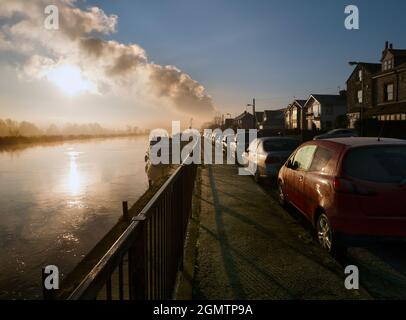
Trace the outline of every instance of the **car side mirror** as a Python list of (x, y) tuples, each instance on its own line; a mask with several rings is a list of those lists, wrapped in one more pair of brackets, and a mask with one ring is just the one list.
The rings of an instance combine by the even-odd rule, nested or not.
[(298, 163), (296, 161), (288, 160), (287, 165), (288, 168), (294, 170), (296, 170), (298, 167)]

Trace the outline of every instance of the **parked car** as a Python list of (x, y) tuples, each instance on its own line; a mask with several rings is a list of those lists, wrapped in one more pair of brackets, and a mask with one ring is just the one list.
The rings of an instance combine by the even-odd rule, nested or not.
[[(234, 137), (230, 144), (230, 150), (232, 154), (236, 159), (236, 160), (241, 159), (242, 159), (243, 153), (247, 151), (250, 143), (249, 131), (244, 131), (246, 132), (238, 132)], [(241, 145), (243, 140), (244, 140), (244, 144), (240, 146), (238, 146), (238, 141)], [(241, 164), (243, 163), (238, 163)]]
[(278, 182), (279, 198), (281, 204), (290, 203), (300, 211), (312, 223), (316, 230), (318, 239), (323, 248), (330, 252), (337, 252), (343, 250), (349, 239), (369, 237), (406, 237), (406, 208), (405, 204), (406, 192), (406, 140), (383, 138), (338, 138), (326, 140), (310, 141), (299, 147), (289, 158), (279, 172)]
[(279, 170), (286, 160), (296, 148), (300, 145), (299, 141), (291, 138), (277, 137), (267, 137), (265, 138), (258, 138), (251, 142), (246, 153), (245, 151), (243, 157), (248, 165), (256, 163), (256, 170), (254, 174), (255, 181), (260, 182), (265, 178), (277, 178)]
[(358, 136), (354, 130), (348, 129), (334, 129), (324, 134), (318, 135), (313, 138), (313, 140), (318, 140), (336, 138), (352, 137), (356, 137)]

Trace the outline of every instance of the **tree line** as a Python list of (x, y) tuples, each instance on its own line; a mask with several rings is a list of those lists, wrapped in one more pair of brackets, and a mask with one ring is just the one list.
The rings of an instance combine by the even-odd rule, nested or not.
[(54, 124), (49, 125), (46, 129), (39, 128), (38, 126), (33, 123), (26, 121), (19, 122), (11, 119), (0, 119), (0, 137), (27, 137), (50, 136), (63, 136), (96, 135), (132, 134), (140, 134), (145, 133), (137, 127), (129, 126), (124, 130), (117, 130), (107, 129), (103, 127), (98, 123), (77, 124), (73, 123), (68, 123), (62, 126), (58, 126)]

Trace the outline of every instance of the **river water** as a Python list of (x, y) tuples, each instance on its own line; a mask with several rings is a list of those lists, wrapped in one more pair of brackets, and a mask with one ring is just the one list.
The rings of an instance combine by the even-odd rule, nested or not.
[(138, 199), (148, 188), (148, 179), (145, 173), (144, 157), (148, 141), (146, 136), (133, 138), (120, 138), (33, 146), (28, 148), (0, 151), (0, 299), (32, 299), (41, 298), (41, 268), (46, 265), (57, 265), (62, 275), (66, 275), (95, 245), (117, 221), (121, 214), (122, 201), (128, 200), (130, 205)]

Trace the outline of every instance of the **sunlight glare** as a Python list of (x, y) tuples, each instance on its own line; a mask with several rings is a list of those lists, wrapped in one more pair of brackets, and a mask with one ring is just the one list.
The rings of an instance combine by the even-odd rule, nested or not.
[(89, 81), (83, 78), (80, 68), (77, 66), (69, 64), (65, 64), (57, 67), (49, 71), (46, 75), (48, 80), (52, 82), (60, 89), (66, 94), (70, 96), (74, 96), (80, 93), (85, 92), (95, 92), (94, 85)]

